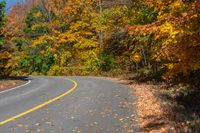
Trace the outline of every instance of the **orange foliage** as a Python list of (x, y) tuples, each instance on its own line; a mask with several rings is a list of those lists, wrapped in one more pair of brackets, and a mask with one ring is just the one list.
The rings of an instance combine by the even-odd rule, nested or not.
[(168, 65), (169, 72), (166, 77), (174, 76), (179, 73), (182, 73), (186, 75), (193, 71), (200, 69), (200, 52), (199, 54), (200, 48), (200, 30), (199, 26), (200, 14), (200, 0), (195, 0), (192, 2), (184, 2), (179, 0), (171, 1), (157, 1), (147, 0), (146, 3), (151, 5), (158, 9), (159, 13), (155, 22), (146, 25), (142, 25), (126, 26), (130, 34), (140, 34), (144, 35), (149, 34), (154, 34), (155, 39), (162, 42), (162, 46), (160, 50), (156, 52), (154, 56), (158, 61), (162, 61), (167, 67)]

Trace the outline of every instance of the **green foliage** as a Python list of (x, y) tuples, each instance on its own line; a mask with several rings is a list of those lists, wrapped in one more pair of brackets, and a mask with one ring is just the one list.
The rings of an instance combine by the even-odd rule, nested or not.
[(141, 4), (137, 4), (139, 5), (137, 6), (133, 9), (129, 9), (129, 21), (128, 19), (129, 24), (142, 25), (144, 25), (152, 22), (156, 20), (157, 19), (158, 11), (157, 12), (156, 8), (148, 6), (148, 5)]
[(98, 66), (99, 64), (99, 70), (102, 71), (106, 71), (107, 72), (114, 69), (116, 67), (115, 64), (115, 59), (111, 56), (109, 56), (109, 55), (105, 53), (101, 53), (99, 56), (99, 61)]
[(193, 90), (189, 87), (186, 86), (182, 87), (179, 89), (179, 96), (181, 96), (185, 97), (191, 94), (192, 94)]
[(5, 18), (5, 12), (6, 2), (5, 1), (1, 1), (0, 4), (0, 29), (1, 31), (3, 24), (4, 26)]
[(46, 22), (48, 20), (46, 20), (44, 15), (42, 13), (41, 9), (38, 7), (33, 7), (29, 13), (27, 14), (25, 22), (26, 22), (26, 27), (24, 28), (24, 32), (30, 36), (30, 37), (34, 37), (42, 35), (50, 32), (50, 30)]
[(0, 50), (2, 50), (3, 45), (5, 42), (4, 37), (3, 39), (3, 35), (0, 35)]
[(25, 71), (28, 71), (31, 75), (31, 73), (35, 72), (43, 74), (47, 74), (47, 73), (50, 69), (54, 62), (54, 58), (52, 54), (49, 54), (45, 56), (36, 55), (32, 55), (25, 58), (20, 61), (19, 66), (20, 69), (25, 69)]
[(159, 81), (163, 81), (163, 78), (162, 77), (165, 72), (166, 72), (165, 68), (162, 68), (162, 67), (155, 71), (152, 67), (153, 66), (148, 66), (141, 68), (137, 70), (136, 75), (137, 79), (141, 81), (152, 81), (150, 80)]
[(15, 43), (16, 49), (17, 51), (21, 51), (21, 50), (25, 49), (25, 48), (27, 44), (27, 40), (26, 40), (23, 38), (14, 38), (11, 40)]
[(2, 28), (5, 24), (5, 10), (6, 2), (5, 1), (1, 1), (0, 4), (0, 51), (1, 49), (1, 48), (4, 42), (4, 40), (2, 32)]

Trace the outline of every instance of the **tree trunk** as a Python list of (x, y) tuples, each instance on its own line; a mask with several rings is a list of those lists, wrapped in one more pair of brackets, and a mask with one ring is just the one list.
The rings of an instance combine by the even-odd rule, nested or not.
[[(103, 30), (102, 32), (101, 28), (100, 26), (99, 37), (99, 43), (102, 48), (103, 42)], [(100, 18), (102, 18), (103, 9), (102, 0), (97, 1), (99, 2), (99, 10)]]

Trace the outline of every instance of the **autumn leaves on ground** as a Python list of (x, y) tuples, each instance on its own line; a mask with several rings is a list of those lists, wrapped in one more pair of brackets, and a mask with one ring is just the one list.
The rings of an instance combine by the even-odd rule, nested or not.
[[(18, 3), (8, 9), (6, 14), (6, 1), (0, 1), (0, 75), (6, 77), (10, 75), (14, 76), (27, 75), (96, 75), (117, 77), (122, 75), (126, 75), (127, 82), (135, 89), (135, 93), (138, 97), (138, 110), (140, 122), (145, 132), (155, 131), (192, 132), (198, 132), (199, 128), (200, 114), (198, 105), (200, 102), (199, 98), (200, 68), (200, 0), (114, 0), (27, 0), (23, 3)], [(149, 109), (151, 105), (155, 105), (154, 108)], [(127, 76), (128, 73), (132, 75)]]

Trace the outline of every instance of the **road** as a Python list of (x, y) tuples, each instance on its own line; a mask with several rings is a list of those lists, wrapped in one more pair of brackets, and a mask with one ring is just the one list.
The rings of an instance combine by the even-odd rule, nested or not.
[(130, 88), (125, 85), (114, 82), (96, 78), (78, 77), (44, 77), (40, 76), (38, 77), (29, 77), (30, 83), (24, 86), (5, 92), (0, 93), (0, 133), (127, 133), (138, 132), (137, 119), (136, 111), (133, 105), (136, 98)]

